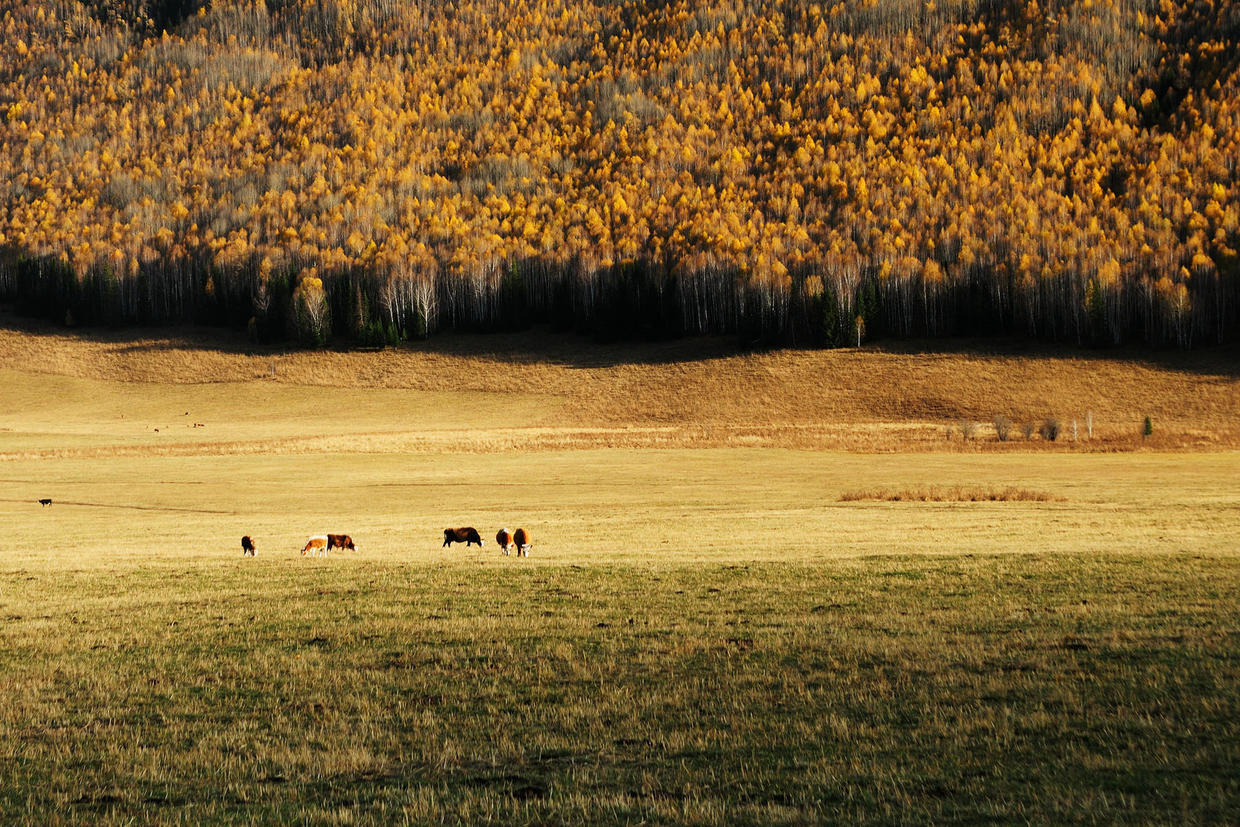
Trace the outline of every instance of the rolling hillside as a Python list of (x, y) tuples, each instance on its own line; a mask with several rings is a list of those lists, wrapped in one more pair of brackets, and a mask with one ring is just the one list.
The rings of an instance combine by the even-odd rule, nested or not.
[[(254, 348), (241, 336), (208, 329), (131, 331), (86, 335), (15, 322), (0, 330), (0, 363), (10, 403), (0, 425), (28, 429), (32, 410), (45, 410), (38, 451), (109, 450), (192, 453), (337, 450), (492, 451), (604, 447), (772, 446), (858, 450), (1059, 450), (1208, 449), (1240, 446), (1240, 385), (1234, 348), (1212, 349), (1185, 354), (1126, 351), (1118, 355), (957, 342), (956, 350), (917, 347), (739, 352), (726, 341), (705, 338), (650, 345), (601, 345), (547, 333), (440, 336), (428, 343), (375, 351), (309, 351)], [(1055, 443), (1022, 433), (1026, 423), (1037, 430), (1049, 418), (1058, 418), (1063, 432)], [(993, 421), (999, 415), (1012, 421), (1009, 442), (997, 442)], [(1146, 415), (1156, 431), (1148, 440), (1139, 435)], [(962, 440), (961, 423), (975, 423), (973, 439)]]

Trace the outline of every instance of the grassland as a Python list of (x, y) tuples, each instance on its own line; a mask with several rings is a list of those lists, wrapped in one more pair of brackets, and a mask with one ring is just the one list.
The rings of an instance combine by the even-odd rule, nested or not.
[[(13, 328), (0, 335), (0, 525), (0, 822), (579, 822), (798, 823), (828, 821), (1229, 821), (1240, 803), (1240, 461), (1234, 432), (1240, 397), (1225, 354), (1104, 360), (1075, 354), (860, 352), (739, 355), (716, 343), (683, 343), (627, 352), (552, 344), (541, 362), (514, 337), (459, 338), (404, 352), (252, 353), (230, 339), (126, 338)], [(958, 416), (1035, 405), (1040, 393), (1095, 413), (1094, 442), (947, 442), (943, 427)], [(535, 552), (526, 560), (439, 545), (445, 525), (531, 527)], [(1015, 490), (1048, 495), (996, 501), (843, 500), (850, 491)], [(361, 548), (321, 560), (298, 555), (306, 534), (349, 531)], [(822, 416), (756, 401), (793, 390)], [(1151, 441), (1137, 436), (1129, 410), (1152, 412), (1158, 431)], [(240, 535), (258, 539), (259, 557), (241, 559)], [(918, 376), (938, 370), (937, 390)]]
[[(1028, 450), (1112, 451), (1240, 448), (1240, 348), (1196, 351), (1082, 351), (997, 342), (895, 345), (882, 348), (737, 353), (726, 341), (696, 339), (638, 346), (598, 345), (574, 337), (519, 334), (438, 337), (426, 344), (376, 352), (287, 352), (251, 347), (242, 334), (166, 331), (81, 335), (0, 316), (0, 367), (15, 372), (4, 377), (26, 412), (48, 394), (24, 393), (21, 375), (56, 376), (56, 390), (83, 403), (65, 410), (58, 401), (39, 424), (46, 435), (96, 433), (107, 448), (141, 437), (141, 452), (186, 450), (166, 443), (197, 442), (189, 451), (280, 451), (308, 449), (495, 451), (627, 447), (770, 447), (859, 451)], [(1025, 440), (1018, 425), (1059, 417), (1065, 430), (1058, 443)], [(991, 423), (997, 415), (1013, 420), (1013, 443), (997, 443)], [(978, 423), (977, 440), (944, 439), (962, 421)], [(1155, 427), (1151, 440), (1140, 436), (1147, 415)], [(205, 433), (184, 429), (195, 421), (214, 429)], [(24, 422), (0, 422), (0, 426), (21, 432)], [(1069, 439), (1072, 420), (1078, 423), (1078, 440)], [(1095, 434), (1085, 439), (1091, 415)]]
[(479, 557), (437, 563), (374, 557), (315, 563), (263, 557), (244, 567), (223, 559), (5, 574), (21, 584), (21, 596), (5, 599), (3, 786), (0, 805), (6, 821), (230, 820), (344, 822), (361, 820), (794, 822), (840, 820), (1226, 821), (1237, 806), (1239, 571), (1234, 558), (1080, 553), (1074, 555), (866, 557), (813, 563), (571, 564), (534, 557), (522, 568)]

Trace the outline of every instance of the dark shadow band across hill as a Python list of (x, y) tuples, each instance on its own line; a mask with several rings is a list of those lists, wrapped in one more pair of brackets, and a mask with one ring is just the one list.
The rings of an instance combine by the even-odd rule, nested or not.
[(1214, 375), (1231, 379), (1240, 378), (1240, 343), (1231, 343), (1188, 350), (1137, 345), (1102, 347), (1073, 346), (1015, 337), (971, 338), (920, 339), (910, 340), (887, 339), (866, 348), (879, 352), (902, 355), (939, 356), (953, 358), (962, 356), (1057, 360), (1122, 361), (1164, 370), (1201, 375)]
[[(667, 365), (696, 363), (750, 354), (800, 350), (796, 348), (745, 348), (731, 336), (694, 336), (654, 341), (603, 343), (575, 333), (552, 332), (542, 325), (526, 331), (480, 333), (444, 332), (425, 339), (377, 349), (330, 342), (324, 353), (388, 352), (469, 358), (526, 365), (547, 364), (573, 369), (609, 368), (630, 365)], [(1123, 361), (1168, 371), (1232, 379), (1240, 377), (1240, 342), (1186, 350), (1139, 345), (1103, 347), (1074, 346), (1018, 337), (995, 336), (930, 339), (886, 338), (863, 343), (861, 348), (839, 348), (835, 351), (909, 356), (1102, 361)], [(195, 325), (146, 327), (65, 327), (42, 320), (19, 316), (0, 308), (0, 328), (35, 338), (64, 338), (97, 345), (118, 356), (195, 351), (250, 357), (278, 357), (308, 352), (298, 347), (254, 343), (243, 330)]]

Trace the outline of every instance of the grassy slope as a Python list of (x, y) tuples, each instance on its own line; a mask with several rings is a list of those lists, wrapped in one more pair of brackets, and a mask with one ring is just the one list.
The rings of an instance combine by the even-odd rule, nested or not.
[[(255, 352), (240, 337), (218, 332), (147, 334), (139, 340), (107, 335), (75, 336), (49, 328), (0, 329), (0, 367), (20, 404), (8, 407), (19, 414), (44, 403), (46, 374), (104, 383), (68, 384), (68, 392), (89, 400), (89, 406), (53, 410), (43, 427), (49, 433), (91, 430), (103, 437), (134, 435), (132, 425), (168, 432), (227, 451), (226, 446), (273, 437), (256, 429), (182, 435), (183, 413), (209, 426), (292, 421), (274, 433), (357, 436), (359, 448), (375, 434), (402, 430), (437, 448), (532, 449), (541, 447), (766, 445), (870, 451), (944, 449), (944, 426), (963, 418), (984, 424), (982, 446), (993, 442), (992, 418), (1000, 414), (1020, 423), (1057, 415), (1067, 428), (1075, 418), (1082, 438), (1091, 412), (1096, 440), (1076, 449), (1123, 450), (1145, 445), (1138, 435), (1145, 415), (1154, 419), (1158, 447), (1240, 447), (1240, 361), (1234, 348), (1192, 352), (1120, 353), (1035, 349), (981, 343), (958, 352), (909, 348), (737, 354), (721, 342), (696, 340), (641, 346), (599, 346), (574, 338), (536, 334), (438, 338), (425, 345), (378, 352)], [(109, 423), (96, 414), (97, 398), (119, 395), (104, 411)], [(423, 392), (458, 395), (455, 406)], [(15, 426), (0, 407), (0, 428)], [(396, 415), (410, 405), (417, 418)], [(38, 374), (29, 387), (22, 375)]]
[[(918, 375), (940, 370), (942, 404), (968, 411), (995, 392), (1005, 402), (1062, 380), (1061, 398), (1153, 406), (1160, 429), (1184, 431), (1161, 441), (1231, 445), (1238, 395), (1223, 353), (1140, 362), (990, 354), (794, 353), (737, 357), (712, 344), (684, 343), (628, 351), (550, 343), (553, 359), (538, 363), (525, 337), (435, 340), (429, 348), (376, 354), (296, 353), (251, 356), (225, 339), (202, 351), (185, 342), (0, 332), (0, 519), (10, 538), (0, 562), (0, 821), (425, 820), (770, 822), (820, 820), (1221, 820), (1240, 808), (1240, 728), (1240, 455), (1232, 451), (1086, 453), (1077, 447), (989, 452), (844, 453), (779, 446), (804, 420), (730, 396), (731, 391), (845, 406), (823, 424), (816, 446), (942, 447), (942, 421), (890, 414), (931, 392)], [(998, 503), (839, 502), (846, 490), (951, 485), (1015, 485), (1063, 499)], [(438, 546), (441, 527), (458, 522), (533, 527), (537, 546), (528, 561)], [(361, 551), (321, 561), (296, 555), (308, 532), (349, 531)], [(873, 373), (865, 403), (836, 399), (844, 384)], [(241, 561), (240, 534), (258, 537), (260, 557)], [(1135, 447), (1139, 439), (1114, 435), (1102, 447)], [(701, 400), (677, 400), (667, 389), (693, 390)]]

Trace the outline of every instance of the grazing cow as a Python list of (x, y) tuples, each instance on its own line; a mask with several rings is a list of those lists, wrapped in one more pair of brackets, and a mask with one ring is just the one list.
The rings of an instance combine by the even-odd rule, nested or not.
[(471, 544), (475, 543), (481, 548), (483, 545), (483, 541), (475, 528), (471, 527), (463, 527), (459, 528), (448, 528), (444, 530), (444, 541), (443, 546), (450, 547), (453, 542), (465, 542), (467, 547)]
[(351, 537), (346, 534), (327, 534), (327, 550), (329, 551), (333, 548), (347, 549), (357, 551), (356, 547)]
[(38, 501), (40, 505), (44, 507), (52, 504), (52, 500), (49, 498), (39, 499)]
[(248, 535), (241, 538), (241, 544), (243, 551), (243, 556), (256, 556), (256, 545)]
[(522, 557), (529, 557), (529, 550), (532, 545), (532, 538), (530, 532), (523, 528), (517, 528), (513, 535), (513, 542), (517, 548), (517, 556)]
[(510, 550), (513, 544), (512, 539), (512, 534), (507, 528), (501, 528), (497, 533), (496, 538), (496, 542), (502, 552), (505, 556), (509, 555)]
[(320, 554), (326, 557), (328, 550), (328, 539), (327, 535), (318, 535), (309, 537), (301, 552), (303, 556), (309, 555), (316, 556)]

